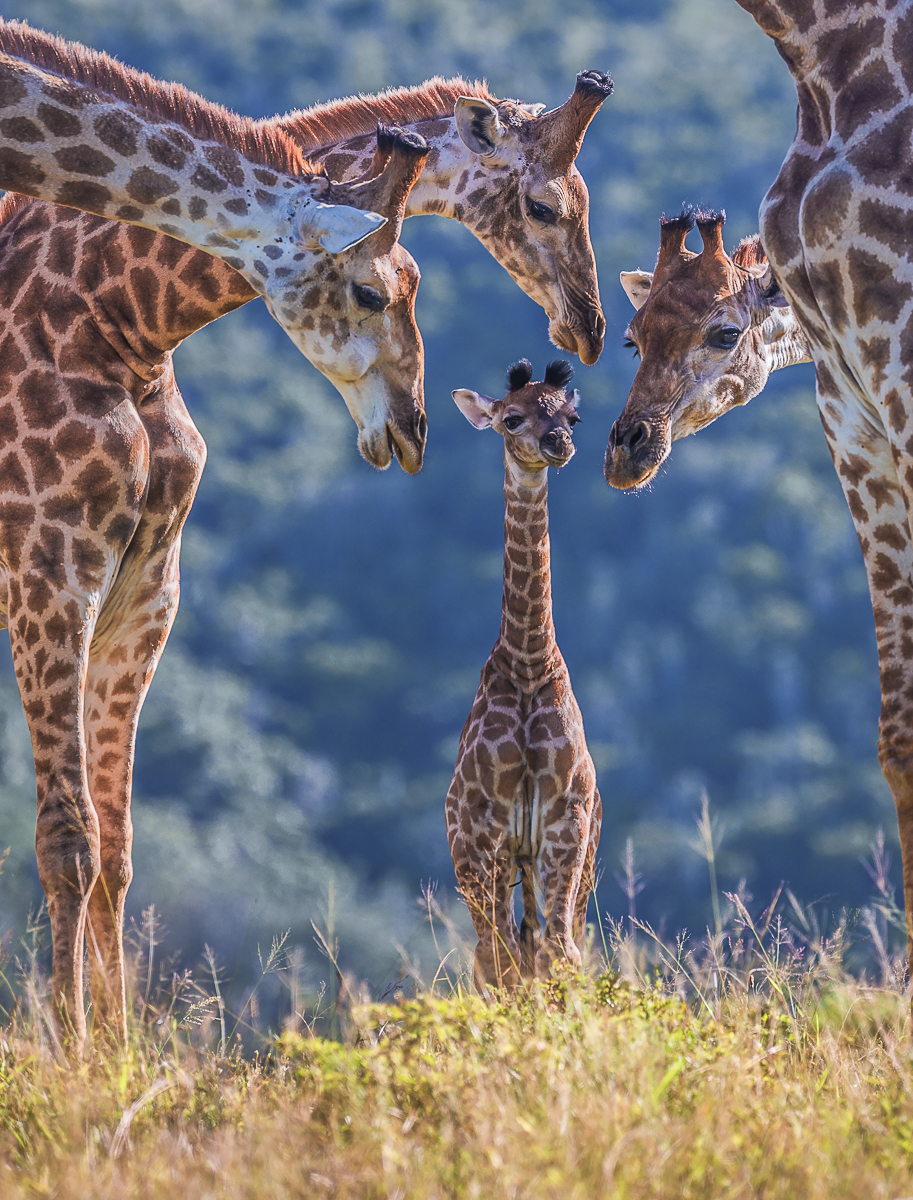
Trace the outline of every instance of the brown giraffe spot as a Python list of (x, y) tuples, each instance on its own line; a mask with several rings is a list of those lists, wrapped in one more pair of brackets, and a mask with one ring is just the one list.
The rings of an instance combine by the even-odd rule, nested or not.
[(91, 450), (95, 443), (96, 435), (94, 429), (76, 420), (71, 420), (62, 427), (55, 437), (53, 444), (55, 450), (66, 462), (73, 462), (84, 457)]
[(55, 495), (42, 504), (42, 513), (46, 520), (66, 525), (71, 528), (75, 528), (81, 525), (84, 519), (84, 503), (81, 497), (71, 491), (61, 495)]
[(867, 460), (856, 454), (847, 454), (845, 458), (841, 460), (838, 473), (856, 487), (870, 471), (870, 465)]
[(900, 207), (876, 199), (863, 199), (859, 206), (858, 220), (860, 232), (871, 237), (890, 249), (901, 258), (906, 257), (913, 242), (913, 213)]
[(131, 176), (125, 188), (128, 195), (139, 204), (144, 205), (152, 204), (165, 197), (179, 190), (179, 183), (164, 173), (155, 171), (148, 167), (139, 167)]
[[(11, 334), (7, 334), (0, 344), (0, 387), (4, 392), (8, 392), (14, 378), (22, 373), (26, 368), (27, 362)], [(8, 411), (8, 406), (2, 406), (0, 412)], [(0, 439), (4, 435), (0, 433)]]
[(135, 258), (146, 258), (159, 241), (157, 235), (154, 231), (134, 226), (126, 230), (128, 243), (130, 247), (131, 256)]
[[(15, 407), (10, 403), (0, 405), (0, 446), (8, 443), (15, 439), (18, 433), (18, 424)], [(2, 353), (2, 347), (0, 347), (0, 353)]]
[(12, 493), (22, 495), (28, 495), (30, 491), (29, 482), (19, 457), (17, 451), (10, 451), (4, 458), (0, 459), (0, 492)]
[(33, 162), (32, 156), (6, 146), (0, 146), (0, 171), (6, 187), (11, 190), (22, 190), (26, 192), (40, 184), (45, 178), (45, 173), (38, 165)]
[(201, 190), (213, 194), (224, 191), (227, 185), (223, 178), (202, 166), (198, 166), (190, 179), (190, 183)]
[(868, 522), (868, 513), (857, 490), (853, 488), (846, 491), (846, 497), (849, 509), (855, 521)]
[(137, 134), (141, 128), (141, 124), (136, 118), (125, 112), (112, 111), (101, 115), (94, 121), (94, 128), (97, 135), (103, 143), (123, 157), (132, 157), (137, 152)]
[(52, 273), (69, 278), (74, 274), (76, 261), (75, 254), (76, 247), (72, 238), (66, 228), (56, 227), (51, 232), (48, 238), (47, 263), (49, 269)]
[(852, 79), (843, 83), (837, 93), (834, 103), (835, 122), (844, 137), (849, 137), (858, 128), (867, 122), (874, 112), (883, 112), (896, 106), (904, 98), (894, 83), (890, 70), (882, 59), (877, 59), (869, 64)]
[(254, 194), (256, 199), (262, 208), (268, 211), (275, 207), (278, 198), (273, 194), (266, 192), (261, 189), (256, 189)]
[(180, 216), (182, 211), (180, 201), (173, 198), (164, 202), (161, 206), (161, 211), (167, 215)]
[(86, 523), (91, 530), (97, 531), (103, 519), (109, 515), (119, 499), (119, 490), (116, 477), (106, 462), (100, 459), (93, 459), (80, 472), (74, 481), (74, 490), (84, 498), (86, 513)]
[(210, 145), (203, 148), (203, 155), (219, 174), (229, 181), (233, 186), (242, 186), (245, 182), (245, 173), (242, 167), (240, 157), (237, 152), (228, 146), (220, 145)]
[(59, 588), (65, 587), (66, 581), (65, 536), (63, 531), (44, 523), (40, 528), (37, 542), (33, 545), (30, 557), (30, 564), (41, 576)]
[(873, 531), (873, 536), (876, 541), (888, 545), (899, 552), (906, 549), (909, 543), (909, 539), (895, 524), (880, 524)]
[(853, 294), (853, 307), (858, 324), (864, 326), (874, 319), (890, 323), (896, 322), (903, 307), (913, 294), (913, 287), (908, 283), (897, 278), (891, 266), (867, 251), (850, 246), (846, 255)]
[(100, 586), (104, 578), (106, 562), (105, 556), (95, 544), (88, 539), (74, 537), (72, 544), (73, 563), (80, 586), (87, 590)]
[(892, 486), (886, 480), (869, 478), (865, 485), (867, 492), (871, 495), (875, 502), (877, 512), (884, 504), (892, 504), (894, 497)]
[(866, 136), (864, 140), (846, 154), (847, 161), (858, 170), (867, 184), (881, 187), (896, 188), (908, 194), (913, 193), (913, 179), (898, 170), (898, 163), (906, 162), (913, 129), (913, 109), (908, 107), (896, 117)]
[(236, 256), (225, 256), (222, 261), (223, 261), (229, 266), (238, 271), (242, 271), (245, 267), (245, 263), (244, 260)]
[(115, 168), (115, 162), (108, 156), (94, 147), (84, 144), (73, 147), (66, 147), (54, 153), (54, 158), (63, 170), (75, 174), (96, 177), (102, 177), (110, 173)]
[(272, 172), (262, 168), (254, 168), (254, 175), (257, 180), (268, 187), (274, 187), (278, 181), (277, 175)]
[(7, 566), (13, 571), (18, 571), (21, 564), (21, 557), (24, 545), (35, 519), (36, 512), (34, 505), (12, 501), (2, 501), (0, 505), (0, 543)]
[(37, 117), (52, 135), (63, 137), (74, 137), (81, 131), (82, 126), (79, 117), (68, 111), (43, 102), (38, 105), (37, 112)]
[(205, 216), (207, 211), (207, 201), (200, 197), (192, 197), (188, 206), (189, 217), (194, 220), (198, 220)]
[(0, 133), (10, 140), (28, 143), (37, 143), (45, 141), (45, 134), (36, 123), (25, 117), (17, 117), (0, 120)]
[(900, 433), (905, 427), (907, 418), (905, 402), (896, 388), (887, 393), (884, 401), (890, 425), (894, 433)]
[(871, 575), (873, 586), (878, 590), (884, 592), (888, 591), (897, 585), (901, 579), (901, 573), (893, 559), (883, 552), (877, 552), (873, 559)]
[(71, 206), (75, 208), (83, 208), (90, 211), (103, 212), (112, 198), (110, 190), (103, 185), (88, 181), (70, 181), (60, 185), (56, 192), (55, 199), (58, 204)]
[(859, 346), (863, 365), (872, 370), (874, 388), (879, 389), (886, 377), (885, 370), (889, 362), (891, 346), (889, 338), (881, 337), (874, 337), (867, 341), (860, 341)]
[(854, 20), (843, 26), (823, 34), (817, 42), (817, 55), (821, 77), (834, 89), (843, 89), (849, 79), (859, 71), (864, 61), (873, 51), (881, 46), (884, 35), (884, 19), (875, 17), (866, 21)]
[(19, 390), (22, 416), (29, 429), (49, 429), (56, 425), (66, 413), (66, 404), (59, 394), (56, 379), (52, 374), (35, 370), (25, 376), (20, 383)]
[(187, 153), (167, 139), (153, 135), (146, 140), (146, 148), (151, 158), (159, 164), (172, 170), (180, 170), (185, 166), (187, 159)]
[(131, 222), (137, 222), (142, 220), (144, 216), (144, 210), (133, 205), (123, 205), (118, 208), (114, 216), (121, 220)]
[(249, 211), (249, 203), (241, 197), (238, 197), (225, 202), (224, 206), (225, 210), (235, 215), (246, 215)]
[(160, 287), (158, 276), (152, 267), (138, 267), (131, 270), (128, 277), (140, 317), (150, 329), (155, 326), (158, 310)]
[(22, 81), (18, 70), (7, 64), (0, 64), (0, 108), (8, 107), (24, 99), (28, 94), (28, 90)]

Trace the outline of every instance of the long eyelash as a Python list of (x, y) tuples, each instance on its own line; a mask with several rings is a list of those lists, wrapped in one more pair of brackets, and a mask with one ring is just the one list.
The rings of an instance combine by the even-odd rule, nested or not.
[(637, 346), (633, 341), (629, 339), (625, 339), (623, 344), (625, 348), (633, 349), (634, 353), (634, 357), (639, 359), (640, 355), (639, 350)]

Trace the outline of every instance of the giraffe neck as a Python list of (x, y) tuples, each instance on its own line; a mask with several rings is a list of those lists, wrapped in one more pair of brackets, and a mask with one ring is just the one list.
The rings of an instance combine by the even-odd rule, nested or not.
[[(471, 207), (465, 204), (468, 193), (473, 191), (472, 174), (481, 170), (486, 176), (491, 168), (481, 169), (477, 157), (461, 141), (453, 114), (445, 114), (439, 117), (398, 123), (406, 131), (417, 133), (425, 139), (431, 149), (420, 176), (409, 194), (405, 216), (438, 215), (464, 221), (471, 217)], [(351, 182), (364, 176), (372, 164), (374, 139), (366, 135), (358, 135), (335, 143), (314, 147), (309, 146), (306, 121), (291, 127), (304, 146), (311, 162), (324, 164), (328, 175), (335, 181)]]
[[(741, 7), (751, 14), (762, 30), (775, 41), (782, 56), (796, 79), (823, 83), (828, 91), (833, 91), (852, 76), (872, 51), (881, 47), (888, 21), (893, 22), (891, 14), (903, 10), (905, 5), (898, 6), (895, 0), (862, 0), (852, 5), (851, 11), (844, 6), (830, 4), (825, 0), (737, 0)], [(836, 63), (838, 74), (830, 75)]]
[(48, 73), (19, 59), (0, 53), (0, 187), (169, 235), (221, 260), (241, 273), (258, 294), (266, 292), (265, 280), (296, 270), (293, 260), (302, 247), (293, 235), (299, 211), (313, 205), (312, 188), (326, 186), (325, 180), (305, 181), (251, 161), (230, 146), (197, 136), (176, 123), (151, 116), (140, 109), (74, 81)]
[(537, 686), (552, 674), (561, 661), (556, 641), (552, 613), (547, 496), (547, 469), (532, 473), (524, 470), (505, 449), (505, 554), (501, 628), (491, 658), (501, 672), (524, 689)]
[(791, 307), (772, 308), (769, 316), (758, 328), (758, 335), (762, 341), (770, 372), (801, 363), (813, 361), (808, 339), (801, 327)]

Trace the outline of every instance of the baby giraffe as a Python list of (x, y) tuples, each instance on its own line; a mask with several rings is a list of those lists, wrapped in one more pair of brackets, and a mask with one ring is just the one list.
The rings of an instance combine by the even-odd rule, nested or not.
[[(565, 663), (557, 645), (552, 617), (547, 499), (547, 466), (563, 467), (575, 453), (570, 432), (577, 421), (578, 391), (565, 392), (573, 370), (564, 360), (548, 364), (543, 382), (533, 382), (530, 362), (523, 360), (508, 369), (508, 394), (500, 401), (463, 388), (452, 393), (459, 408), (476, 429), (491, 427), (505, 439), (505, 546), (502, 618), (499, 636), (483, 669), (475, 701), (462, 732), (455, 771), (446, 802), (447, 832), (459, 887), (468, 906), (478, 938), (474, 963), (476, 986), (515, 989), (522, 975), (546, 977), (555, 956), (579, 965), (588, 897), (594, 882), (594, 862), (601, 824), (601, 803), (581, 717)], [(513, 889), (520, 876), (524, 913), (519, 934), (514, 916)], [(542, 893), (545, 928), (543, 939), (537, 908), (536, 883)]]

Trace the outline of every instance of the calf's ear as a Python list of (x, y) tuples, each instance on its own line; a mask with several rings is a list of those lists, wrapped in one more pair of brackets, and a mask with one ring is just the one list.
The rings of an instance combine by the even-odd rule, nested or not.
[(457, 389), (452, 392), (452, 396), (459, 409), (474, 427), (478, 429), (483, 429), (491, 426), (493, 407), (497, 401), (468, 389)]
[(510, 135), (508, 129), (502, 124), (497, 109), (483, 98), (462, 96), (457, 99), (454, 110), (454, 118), (460, 138), (469, 149), (483, 158), (489, 160), (496, 159), (501, 153)]

